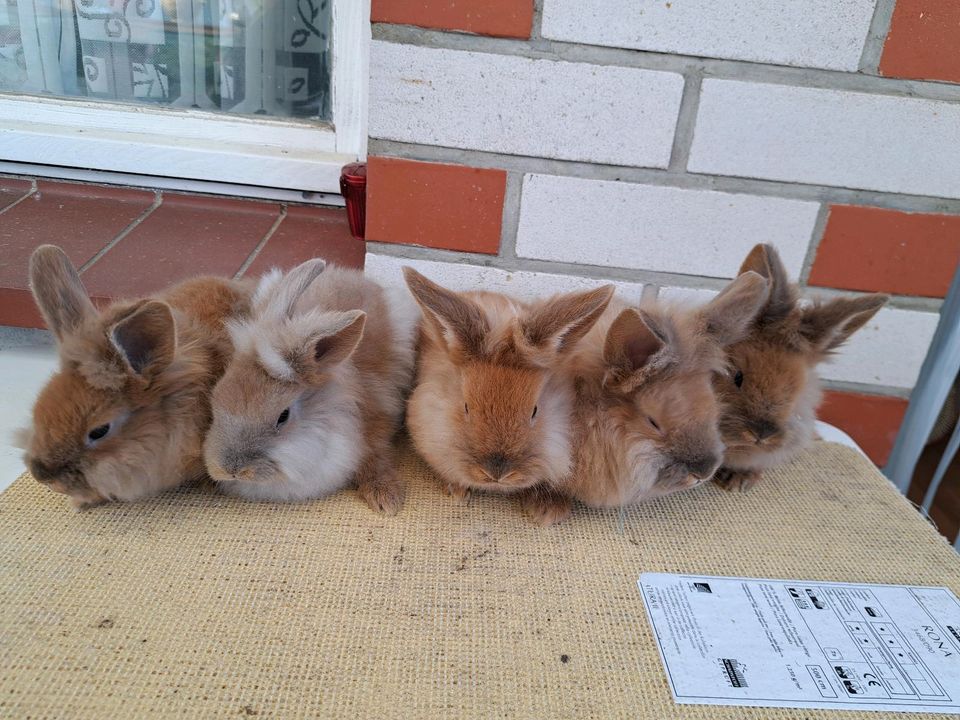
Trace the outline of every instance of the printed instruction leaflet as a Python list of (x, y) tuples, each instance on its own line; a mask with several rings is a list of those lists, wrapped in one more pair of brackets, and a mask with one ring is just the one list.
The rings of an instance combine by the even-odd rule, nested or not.
[(880, 585), (643, 573), (638, 582), (676, 703), (808, 708), (863, 709), (960, 714), (960, 602), (947, 588)]

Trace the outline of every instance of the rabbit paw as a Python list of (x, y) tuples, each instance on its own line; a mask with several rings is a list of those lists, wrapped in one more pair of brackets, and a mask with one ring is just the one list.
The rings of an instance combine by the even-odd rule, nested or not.
[(757, 471), (738, 471), (723, 467), (718, 470), (713, 479), (719, 486), (728, 491), (735, 492), (733, 491), (747, 492), (757, 483), (762, 475)]
[(544, 488), (535, 488), (523, 493), (520, 499), (522, 509), (531, 519), (535, 524), (544, 527), (555, 524), (569, 517), (572, 511), (572, 502), (568, 497)]
[(464, 503), (468, 501), (470, 496), (471, 490), (469, 487), (457, 484), (446, 482), (442, 482), (442, 490), (445, 495), (459, 502)]
[(97, 507), (106, 503), (107, 501), (101, 498), (99, 499), (88, 499), (73, 497), (70, 498), (70, 503), (74, 510), (80, 512)]
[(358, 494), (374, 512), (378, 512), (390, 516), (396, 515), (403, 505), (405, 494), (405, 489), (399, 478), (394, 472), (389, 475), (382, 474), (376, 477), (358, 478), (357, 487)]

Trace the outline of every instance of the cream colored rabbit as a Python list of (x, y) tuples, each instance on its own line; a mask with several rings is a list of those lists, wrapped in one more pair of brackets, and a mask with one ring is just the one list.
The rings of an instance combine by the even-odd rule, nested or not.
[(401, 423), (414, 365), (414, 345), (419, 314), (409, 296), (398, 287), (393, 296), (355, 270), (326, 265), (319, 259), (306, 262), (284, 275), (276, 270), (263, 277), (254, 296), (251, 319), (229, 325), (237, 353), (212, 395), (214, 417), (204, 452), (209, 473), (226, 491), (254, 500), (302, 500), (324, 496), (353, 483), (364, 500), (374, 510), (394, 515), (402, 505), (405, 490), (397, 473), (392, 440)]

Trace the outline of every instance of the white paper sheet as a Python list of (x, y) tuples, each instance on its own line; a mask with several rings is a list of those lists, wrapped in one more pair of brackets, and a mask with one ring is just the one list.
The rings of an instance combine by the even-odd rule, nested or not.
[(881, 585), (644, 573), (638, 582), (676, 703), (805, 708), (857, 709), (960, 714), (960, 601), (946, 588)]

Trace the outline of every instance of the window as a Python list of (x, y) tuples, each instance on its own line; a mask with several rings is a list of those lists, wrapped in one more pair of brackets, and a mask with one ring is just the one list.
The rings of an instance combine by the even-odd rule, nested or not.
[(340, 166), (365, 155), (366, 73), (369, 42), (369, 0), (0, 0), (0, 159), (7, 161), (316, 192), (337, 192)]

